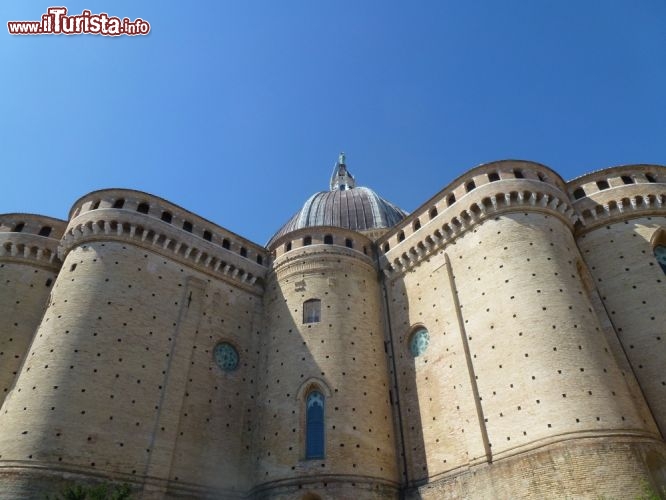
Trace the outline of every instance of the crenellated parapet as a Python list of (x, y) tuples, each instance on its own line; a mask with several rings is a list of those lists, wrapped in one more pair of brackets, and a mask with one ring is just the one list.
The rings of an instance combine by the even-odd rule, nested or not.
[(56, 271), (60, 268), (61, 263), (57, 252), (59, 241), (66, 227), (66, 221), (39, 215), (14, 213), (0, 215), (0, 259), (7, 260), (21, 261)]
[(627, 165), (596, 171), (574, 179), (566, 184), (575, 208), (581, 219), (582, 226), (578, 228), (578, 234), (584, 233), (598, 226), (632, 218), (654, 215), (664, 215), (666, 211), (666, 167), (655, 165)]
[(457, 179), (420, 207), (377, 241), (381, 268), (388, 277), (399, 276), (433, 253), (454, 242), (459, 237), (479, 224), (502, 213), (532, 211), (548, 213), (560, 219), (572, 229), (578, 217), (566, 192), (566, 185), (555, 172), (540, 164), (522, 161), (506, 160), (483, 165), (473, 169)]
[(137, 191), (112, 189), (92, 193), (78, 200), (70, 212), (70, 221), (62, 238), (59, 254), (62, 261), (72, 248), (88, 241), (110, 240), (123, 241), (151, 250), (204, 272), (247, 288), (261, 294), (268, 263), (268, 254), (263, 248), (179, 207), (159, 198)]

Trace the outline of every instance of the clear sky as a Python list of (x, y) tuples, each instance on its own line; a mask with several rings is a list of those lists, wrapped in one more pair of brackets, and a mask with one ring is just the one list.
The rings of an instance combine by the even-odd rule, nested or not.
[(662, 0), (389, 1), (385, 0), (157, 1), (71, 1), (63, 4), (74, 14), (84, 10), (151, 22), (151, 34), (137, 37), (67, 36), (9, 36), (7, 20), (39, 20), (51, 3), (39, 1), (3, 0), (0, 5), (3, 32), (0, 36), (0, 170), (2, 181), (0, 212), (29, 212), (64, 218), (75, 199), (93, 190), (110, 187), (133, 188), (161, 196), (263, 245), (314, 191), (325, 190), (339, 151), (347, 152), (347, 165), (358, 181), (410, 212), (465, 171), (481, 163), (508, 158), (527, 159), (547, 164), (568, 180), (589, 171), (624, 163), (666, 163), (666, 2)]

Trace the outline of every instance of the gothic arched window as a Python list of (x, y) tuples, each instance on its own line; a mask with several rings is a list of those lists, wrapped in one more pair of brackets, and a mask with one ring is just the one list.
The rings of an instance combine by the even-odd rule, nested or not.
[(666, 246), (662, 245), (657, 245), (654, 249), (654, 255), (662, 269), (665, 274), (666, 274)]
[(322, 393), (315, 390), (309, 393), (306, 399), (306, 459), (311, 459), (324, 458), (324, 421), (325, 399)]

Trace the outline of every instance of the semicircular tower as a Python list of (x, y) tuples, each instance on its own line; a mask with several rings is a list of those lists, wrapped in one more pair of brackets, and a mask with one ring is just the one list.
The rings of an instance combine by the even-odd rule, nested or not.
[(406, 214), (367, 188), (357, 187), (341, 156), (331, 178), (331, 191), (314, 194), (304, 206), (270, 241), (269, 248), (275, 258), (265, 287), (266, 330), (261, 347), (263, 354), (259, 376), (259, 426), (254, 438), (256, 487), (254, 493), (259, 498), (292, 498), (316, 494), (344, 498), (395, 498), (399, 490), (396, 449), (384, 332), (383, 307), (377, 275), (373, 234), (382, 233)]
[[(657, 430), (634, 381), (610, 332), (606, 332), (583, 275), (582, 257), (573, 234), (578, 217), (567, 193), (567, 186), (555, 172), (537, 163), (518, 161), (501, 161), (478, 167), (460, 177), (377, 241), (388, 295), (406, 455), (405, 484), (422, 498), (457, 497), (471, 491), (480, 498), (526, 498), (536, 494), (550, 496), (554, 487), (583, 496), (624, 493), (626, 497), (640, 494), (642, 480), (649, 480), (643, 455), (650, 450), (663, 450)], [(602, 468), (610, 459), (619, 464), (608, 477), (585, 475), (574, 482), (570, 478), (577, 467)], [(535, 480), (526, 488), (518, 475), (506, 472), (523, 467), (531, 470)], [(542, 464), (561, 463), (556, 469)]]
[(76, 201), (59, 247), (63, 267), (53, 285), (51, 298), (11, 393), (7, 396), (0, 419), (0, 471), (3, 496), (14, 498), (41, 498), (45, 492), (57, 491), (65, 477), (87, 482), (102, 480), (126, 482), (146, 498), (182, 497), (237, 498), (250, 488), (252, 480), (245, 457), (253, 423), (252, 400), (257, 334), (261, 329), (263, 283), (268, 257), (264, 249), (183, 209), (151, 195), (135, 191), (112, 189), (92, 193)]

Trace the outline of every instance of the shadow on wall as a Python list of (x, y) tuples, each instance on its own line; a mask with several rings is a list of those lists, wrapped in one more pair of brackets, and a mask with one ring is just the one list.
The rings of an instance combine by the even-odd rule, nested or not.
[(651, 485), (653, 491), (659, 492), (661, 498), (666, 498), (666, 458), (660, 453), (656, 451), (649, 451), (645, 457), (645, 462), (647, 466), (652, 484)]
[[(424, 354), (429, 341), (427, 330), (421, 325), (413, 326), (399, 323), (391, 313), (387, 311), (393, 355), (393, 363), (389, 366), (392, 372), (394, 385), (391, 392), (396, 414), (396, 435), (401, 442), (397, 443), (399, 453), (401, 477), (401, 484), (407, 499), (421, 499), (418, 487), (428, 483), (429, 474), (419, 395), (418, 370), (418, 358)], [(384, 282), (388, 301), (395, 300), (393, 310), (398, 302), (403, 302), (399, 308), (402, 317), (409, 318), (409, 305), (403, 280), (397, 280), (389, 295), (388, 282)]]
[(301, 277), (284, 279), (265, 297), (266, 315), (265, 335), (259, 350), (263, 352), (263, 358), (258, 365), (257, 401), (259, 416), (253, 439), (255, 486), (253, 498), (261, 499), (283, 494), (295, 498), (309, 500), (320, 499), (319, 493), (326, 491), (328, 478), (332, 474), (357, 474), (355, 463), (362, 464), (355, 451), (360, 427), (355, 414), (350, 414), (352, 402), (357, 400), (355, 380), (362, 379), (359, 370), (369, 369), (366, 365), (353, 361), (353, 337), (341, 334), (330, 315), (340, 308), (334, 293), (324, 295), (320, 276), (305, 280)]

